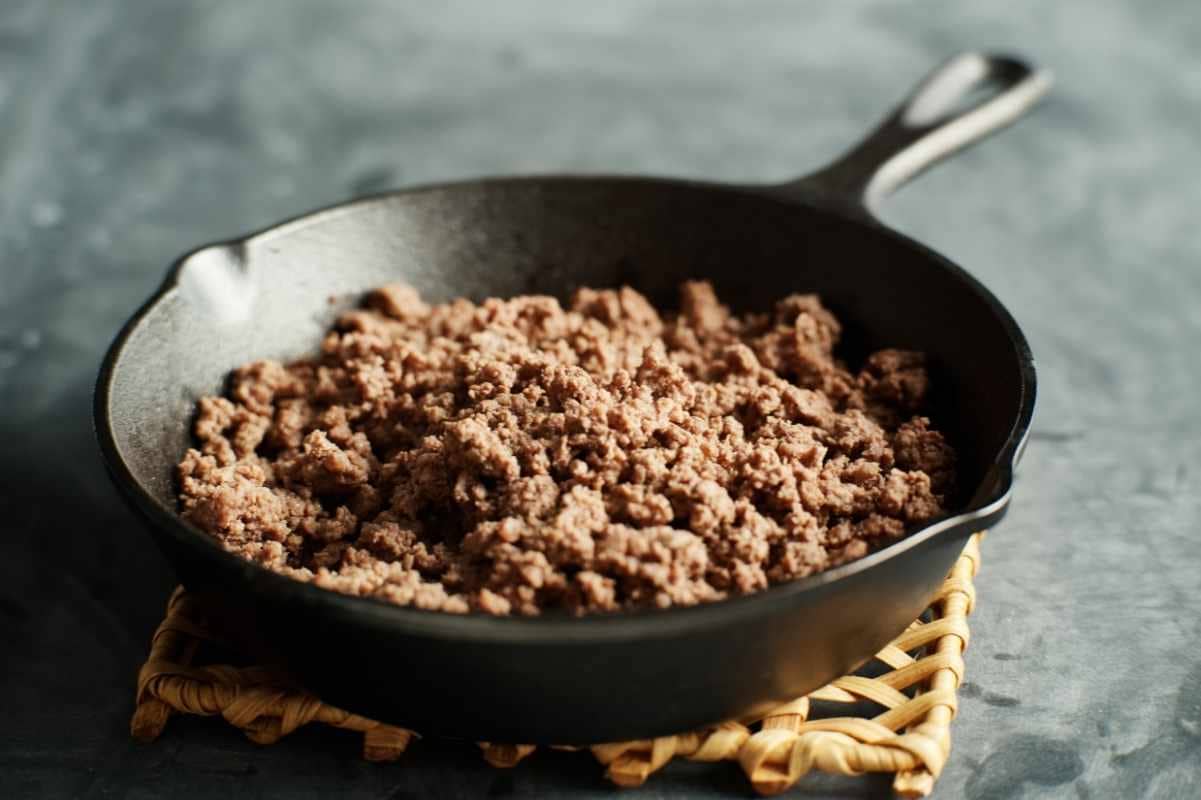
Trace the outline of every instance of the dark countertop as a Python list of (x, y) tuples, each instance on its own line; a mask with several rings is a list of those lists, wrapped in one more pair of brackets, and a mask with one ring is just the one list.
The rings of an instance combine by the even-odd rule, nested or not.
[[(89, 394), (103, 348), (181, 250), (362, 192), (474, 174), (564, 170), (638, 172), (737, 180), (781, 180), (827, 160), (860, 134), (925, 70), (958, 48), (1008, 47), (1056, 71), (1053, 98), (1028, 121), (937, 169), (889, 202), (887, 220), (973, 270), (1012, 310), (1029, 335), (1040, 366), (1040, 403), (1012, 514), (986, 542), (961, 712), (937, 797), (1193, 797), (1201, 794), (1201, 431), (1197, 346), (1201, 343), (1201, 238), (1197, 234), (1201, 18), (1193, 4), (1014, 0), (983, 10), (978, 4), (851, 2), (813, 13), (787, 1), (755, 4), (622, 2), (551, 12), (548, 4), (408, 3), (179, 3), (7, 0), (0, 12), (0, 479), (4, 557), (0, 559), (0, 767), (6, 796), (324, 796), (336, 790), (352, 797), (603, 795), (610, 790), (586, 755), (540, 755), (510, 773), (487, 769), (472, 748), (420, 743), (396, 766), (362, 764), (356, 736), (309, 730), (264, 750), (214, 721), (175, 719), (156, 745), (134, 745), (127, 736), (134, 675), (174, 580), (105, 477), (90, 433)], [(737, 767), (677, 764), (628, 797), (748, 796)], [(888, 782), (816, 780), (798, 796), (873, 796)]]

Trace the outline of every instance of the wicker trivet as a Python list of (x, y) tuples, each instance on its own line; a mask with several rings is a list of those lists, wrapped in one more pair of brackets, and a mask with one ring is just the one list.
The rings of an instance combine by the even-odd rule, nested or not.
[[(980, 561), (978, 534), (969, 541), (927, 614), (884, 649), (864, 669), (777, 708), (752, 723), (729, 722), (690, 733), (653, 739), (595, 746), (590, 750), (619, 786), (638, 786), (675, 756), (697, 761), (737, 760), (756, 790), (765, 795), (783, 792), (811, 770), (850, 775), (872, 772), (895, 772), (894, 790), (903, 797), (928, 796), (950, 753), (950, 725), (957, 708), (956, 691), (964, 676), (963, 652), (970, 638), (966, 619), (974, 604), (973, 579)], [(176, 589), (153, 639), (150, 656), (139, 672), (136, 707), (131, 724), (132, 736), (149, 742), (159, 736), (172, 712), (222, 716), (258, 744), (271, 744), (312, 720), (364, 733), (364, 758), (374, 761), (399, 760), (415, 733), (327, 706), (276, 668), (194, 664), (203, 646), (223, 641), (201, 623), (203, 609), (181, 589)], [(534, 746), (480, 743), (485, 760), (497, 767), (512, 767), (535, 750)], [(834, 716), (817, 713), (824, 707), (855, 716)]]

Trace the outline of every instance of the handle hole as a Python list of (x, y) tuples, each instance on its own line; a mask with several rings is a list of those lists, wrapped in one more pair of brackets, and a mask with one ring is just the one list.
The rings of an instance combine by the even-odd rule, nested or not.
[(944, 111), (943, 118), (949, 118), (961, 115), (981, 105), (994, 97), (1003, 86), (999, 80), (989, 80), (975, 86), (956, 101), (954, 105)]
[(978, 54), (966, 54), (951, 61), (929, 78), (911, 97), (905, 106), (901, 118), (903, 124), (910, 127), (922, 127), (933, 126), (975, 108), (997, 93), (1003, 84), (990, 70), (988, 61)]

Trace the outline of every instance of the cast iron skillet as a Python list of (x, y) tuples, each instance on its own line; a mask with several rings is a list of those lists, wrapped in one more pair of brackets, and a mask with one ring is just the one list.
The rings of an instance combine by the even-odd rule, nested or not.
[[(1016, 119), (1046, 91), (1049, 78), (1010, 58), (965, 53), (934, 71), (880, 128), (838, 162), (804, 179), (768, 186), (739, 186), (645, 177), (528, 177), (489, 179), (418, 188), (351, 202), (298, 218), (252, 235), (195, 250), (174, 264), (161, 288), (123, 328), (104, 360), (95, 395), (95, 421), (103, 454), (117, 486), (143, 518), (184, 584), (236, 611), (323, 699), (350, 710), (429, 733), (496, 741), (586, 744), (664, 734), (750, 713), (818, 686), (864, 662), (922, 611), (970, 534), (1000, 520), (1010, 499), (1012, 472), (1031, 419), (1036, 385), (1032, 355), (1018, 326), (994, 296), (958, 266), (877, 222), (866, 209), (924, 168)], [(748, 597), (692, 608), (592, 617), (498, 618), (419, 611), (337, 594), (287, 579), (226, 553), (176, 514), (173, 468), (189, 443), (189, 423), (197, 396), (221, 391), (229, 369), (253, 359), (296, 357), (314, 350), (323, 331), (368, 288), (399, 279), (435, 299), (541, 292), (566, 298), (577, 285), (604, 287), (627, 283), (666, 305), (686, 278), (708, 278), (734, 307), (763, 309), (788, 292), (818, 292), (848, 325), (843, 355), (851, 360), (888, 345), (928, 352), (936, 381), (934, 417), (959, 447), (965, 491), (957, 512), (862, 560)]]

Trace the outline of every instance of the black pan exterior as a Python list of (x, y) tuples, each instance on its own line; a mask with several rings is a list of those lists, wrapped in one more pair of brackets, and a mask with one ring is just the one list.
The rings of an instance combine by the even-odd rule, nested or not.
[[(749, 713), (808, 691), (860, 664), (897, 634), (926, 606), (969, 534), (999, 519), (1008, 501), (1011, 468), (1034, 409), (1034, 365), (1021, 331), (993, 296), (947, 260), (868, 220), (759, 190), (652, 179), (549, 178), (496, 180), (411, 190), (326, 210), (233, 243), (202, 249), (179, 261), (160, 292), (129, 322), (108, 354), (98, 382), (95, 411), (100, 443), (117, 485), (141, 514), (187, 588), (213, 597), (279, 654), (313, 691), (335, 705), (429, 733), (497, 741), (591, 743), (659, 735)], [(286, 579), (231, 555), (176, 515), (173, 469), (189, 441), (189, 423), (196, 397), (221, 390), (229, 369), (260, 357), (290, 358), (311, 352), (334, 317), (374, 285), (405, 280), (432, 300), (539, 292), (566, 298), (575, 287), (629, 284), (666, 306), (681, 280), (710, 278), (723, 299), (740, 309), (766, 308), (790, 291), (818, 292), (847, 325), (843, 356), (852, 361), (875, 348), (896, 345), (929, 353), (935, 381), (934, 415), (962, 454), (963, 510), (863, 560), (749, 597), (693, 608), (586, 618), (505, 619), (424, 612), (336, 594)]]

